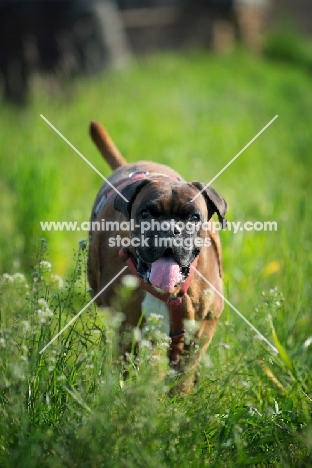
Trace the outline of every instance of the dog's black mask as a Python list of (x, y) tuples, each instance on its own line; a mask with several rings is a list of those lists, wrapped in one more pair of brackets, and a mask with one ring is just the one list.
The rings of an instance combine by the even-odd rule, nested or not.
[[(114, 202), (114, 207), (125, 215), (129, 221), (131, 217), (135, 223), (135, 229), (131, 232), (132, 239), (136, 240), (135, 250), (138, 266), (138, 273), (144, 280), (148, 281), (151, 264), (161, 257), (171, 257), (180, 267), (182, 280), (187, 278), (191, 263), (200, 252), (201, 246), (201, 224), (207, 216), (199, 207), (197, 201), (191, 201), (192, 197), (198, 193), (197, 189), (202, 189), (196, 184), (174, 183), (164, 178), (160, 184), (155, 181), (143, 180), (133, 182), (122, 190), (122, 194), (128, 201), (117, 195)], [(208, 220), (215, 211), (223, 219), (226, 209), (226, 202), (211, 188), (215, 200), (211, 200), (210, 195), (203, 192), (208, 210)], [(149, 183), (148, 197), (140, 196), (140, 203), (135, 203), (136, 198), (143, 193), (143, 188)], [(185, 196), (189, 191), (189, 196), (185, 202)], [(213, 203), (217, 199), (218, 209)]]

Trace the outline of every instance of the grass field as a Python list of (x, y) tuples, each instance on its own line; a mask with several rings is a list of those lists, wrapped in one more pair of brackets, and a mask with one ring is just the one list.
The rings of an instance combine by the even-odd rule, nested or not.
[[(166, 54), (140, 61), (125, 70), (78, 82), (57, 96), (38, 80), (32, 106), (26, 110), (0, 109), (1, 131), (0, 181), (1, 195), (0, 263), (3, 274), (0, 281), (0, 399), (0, 466), (7, 467), (188, 467), (310, 467), (312, 463), (311, 383), (312, 343), (311, 298), (312, 254), (311, 244), (312, 104), (311, 75), (305, 70), (236, 52), (222, 57), (200, 53), (185, 55)], [(88, 125), (91, 118), (103, 122), (128, 160), (148, 159), (171, 165), (187, 179), (207, 182), (219, 171), (278, 113), (278, 119), (212, 184), (229, 203), (228, 220), (233, 221), (277, 221), (278, 231), (222, 232), (225, 295), (279, 350), (278, 356), (226, 305), (218, 330), (202, 364), (200, 381), (192, 395), (169, 397), (168, 390), (175, 382), (171, 375), (162, 383), (157, 378), (160, 363), (150, 366), (150, 349), (144, 336), (138, 371), (135, 362), (129, 364), (130, 378), (124, 382), (115, 363), (116, 345), (114, 337), (120, 318), (91, 306), (43, 354), (38, 352), (89, 300), (85, 269), (85, 232), (41, 232), (39, 221), (87, 221), (94, 198), (102, 180), (40, 117), (41, 113), (106, 176), (110, 173), (88, 137)], [(130, 288), (125, 286), (116, 309), (121, 310)], [(157, 346), (165, 355), (161, 338)]]

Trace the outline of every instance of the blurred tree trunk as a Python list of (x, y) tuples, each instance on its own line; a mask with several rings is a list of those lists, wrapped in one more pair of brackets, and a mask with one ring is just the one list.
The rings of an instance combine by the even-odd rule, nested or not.
[(95, 2), (95, 11), (98, 19), (101, 25), (101, 29), (103, 40), (108, 52), (110, 64), (116, 67), (123, 66), (131, 60), (132, 54), (127, 35), (124, 28), (117, 5), (114, 1), (107, 0), (102, 2)]

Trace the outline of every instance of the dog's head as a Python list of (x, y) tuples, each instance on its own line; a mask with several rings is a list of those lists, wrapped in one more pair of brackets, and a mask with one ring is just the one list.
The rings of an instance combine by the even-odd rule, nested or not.
[(217, 213), (220, 221), (224, 221), (227, 205), (224, 199), (212, 187), (206, 187), (199, 182), (187, 183), (164, 177), (158, 177), (150, 179), (143, 179), (132, 182), (122, 189), (121, 192), (125, 199), (118, 195), (114, 199), (114, 208), (125, 216), (128, 220), (133, 219), (135, 228), (131, 233), (131, 243), (133, 252), (137, 258), (138, 273), (145, 281), (150, 283), (155, 287), (167, 291), (172, 291), (189, 276), (190, 265), (204, 247), (209, 245), (209, 238), (206, 226), (213, 214)]

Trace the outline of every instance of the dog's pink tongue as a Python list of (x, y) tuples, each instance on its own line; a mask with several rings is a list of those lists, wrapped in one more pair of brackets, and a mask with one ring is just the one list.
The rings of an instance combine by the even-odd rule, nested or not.
[(182, 276), (180, 272), (180, 267), (172, 258), (168, 257), (162, 257), (152, 263), (151, 270), (149, 280), (153, 286), (161, 289), (167, 291), (169, 291), (182, 281)]

